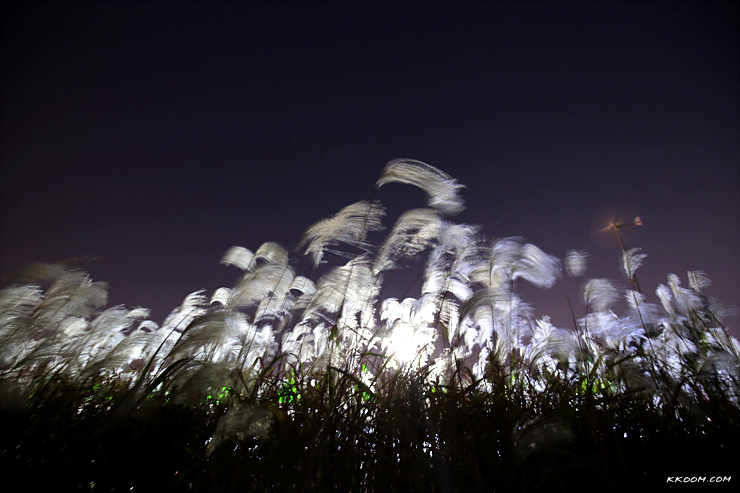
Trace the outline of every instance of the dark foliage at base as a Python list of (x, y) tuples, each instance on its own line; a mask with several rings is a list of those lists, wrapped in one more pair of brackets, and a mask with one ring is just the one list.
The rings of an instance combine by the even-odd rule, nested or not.
[[(583, 392), (579, 382), (553, 381), (547, 391), (535, 394), (525, 387), (472, 386), (457, 388), (435, 386), (400, 376), (387, 383), (383, 392), (368, 395), (346, 374), (330, 371), (311, 380), (293, 383), (293, 399), (285, 399), (285, 388), (277, 390), (273, 398), (250, 402), (237, 395), (200, 405), (177, 402), (157, 393), (133, 402), (131, 395), (100, 383), (81, 389), (65, 382), (48, 383), (21, 403), (23, 396), (6, 383), (3, 388), (1, 463), (8, 477), (22, 478), (35, 489), (93, 491), (431, 491), (610, 491), (637, 486), (666, 487), (666, 477), (730, 475), (740, 448), (740, 410), (721, 395), (668, 409), (658, 408), (644, 397)], [(238, 416), (240, 433), (223, 425), (229, 415)], [(249, 428), (266, 417), (270, 427)]]

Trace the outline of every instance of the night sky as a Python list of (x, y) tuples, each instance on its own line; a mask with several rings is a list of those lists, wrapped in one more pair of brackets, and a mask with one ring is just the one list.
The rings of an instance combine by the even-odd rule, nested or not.
[[(0, 273), (6, 283), (24, 263), (90, 256), (92, 277), (110, 284), (110, 303), (149, 307), (158, 323), (192, 291), (233, 285), (240, 271), (218, 264), (226, 249), (237, 244), (254, 250), (268, 240), (292, 249), (308, 226), (353, 202), (370, 199), (381, 169), (393, 158), (414, 158), (442, 169), (465, 185), (466, 208), (456, 220), (477, 224), (491, 237), (520, 236), (561, 259), (569, 249), (587, 250), (592, 258), (585, 278), (608, 277), (628, 286), (619, 269), (617, 242), (596, 241), (590, 233), (605, 207), (641, 216), (644, 226), (627, 231), (627, 247), (641, 247), (648, 256), (636, 275), (650, 302), (658, 302), (653, 290), (673, 272), (687, 284), (686, 270), (704, 270), (713, 283), (706, 293), (731, 305), (740, 305), (740, 103), (738, 2), (696, 3), (607, 2), (343, 3), (148, 3), (2, 3)], [(572, 327), (566, 296), (570, 295), (579, 316), (578, 289), (582, 279), (565, 279), (548, 291), (524, 287), (525, 297), (562, 327)], [(426, 205), (422, 191), (394, 183), (382, 188), (375, 197), (389, 206), (388, 229), (395, 210)], [(738, 336), (738, 315), (725, 319)]]

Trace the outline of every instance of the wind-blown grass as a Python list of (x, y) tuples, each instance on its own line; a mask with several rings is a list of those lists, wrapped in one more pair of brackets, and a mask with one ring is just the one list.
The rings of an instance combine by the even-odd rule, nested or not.
[[(710, 282), (701, 271), (688, 272), (688, 290), (673, 273), (655, 292), (656, 304), (642, 293), (634, 275), (647, 257), (638, 248), (623, 252), (622, 269), (628, 288), (609, 278), (586, 280), (582, 293), (583, 311), (574, 330), (555, 327), (547, 316), (537, 319), (517, 288), (523, 282), (550, 289), (561, 275), (561, 260), (518, 238), (485, 238), (476, 227), (451, 221), (464, 207), (456, 180), (418, 160), (395, 160), (384, 169), (376, 187), (395, 181), (423, 188), (430, 206), (404, 212), (377, 245), (370, 242), (368, 233), (381, 231), (385, 213), (381, 202), (357, 202), (308, 228), (294, 254), (270, 241), (253, 251), (242, 247), (229, 248), (222, 262), (244, 272), (234, 286), (192, 293), (160, 325), (148, 319), (147, 309), (106, 308), (107, 288), (73, 265), (36, 265), (0, 292), (0, 408), (5, 425), (0, 460), (4, 467), (36, 474), (36, 481), (99, 491), (127, 489), (218, 491), (530, 491), (615, 488), (631, 481), (664, 483), (666, 476), (730, 474), (730, 459), (740, 443), (740, 346), (723, 325), (721, 308), (703, 294)], [(388, 274), (412, 261), (424, 263), (422, 283), (416, 298), (382, 298)], [(588, 254), (571, 250), (563, 261), (568, 276), (584, 275)], [(299, 273), (298, 255), (310, 255), (312, 270)], [(612, 311), (620, 297), (627, 300), (626, 314)], [(326, 269), (319, 278), (311, 278), (321, 263)]]

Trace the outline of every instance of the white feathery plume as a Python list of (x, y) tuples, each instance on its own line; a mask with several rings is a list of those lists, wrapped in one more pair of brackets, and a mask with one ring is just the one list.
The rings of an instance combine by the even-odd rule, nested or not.
[(387, 298), (382, 301), (380, 309), (380, 320), (390, 326), (392, 326), (397, 320), (401, 320), (403, 317), (403, 311), (402, 304), (396, 298), (390, 297), (392, 298)]
[(232, 265), (244, 271), (250, 270), (253, 266), (253, 261), (255, 254), (249, 249), (239, 246), (233, 246), (225, 253), (221, 261), (221, 264), (226, 265)]
[(460, 317), (459, 315), (460, 305), (457, 300), (446, 297), (442, 301), (439, 311), (439, 319), (447, 328), (447, 343), (451, 343), (457, 334)]
[(232, 290), (227, 287), (220, 287), (214, 291), (209, 304), (212, 305), (217, 302), (221, 304), (224, 308), (227, 306), (231, 298), (232, 294)]
[(288, 291), (298, 291), (302, 295), (315, 293), (316, 289), (315, 283), (311, 280), (304, 276), (296, 276), (291, 283)]
[(447, 215), (456, 215), (464, 209), (463, 202), (457, 191), (465, 185), (458, 184), (455, 179), (438, 169), (425, 163), (410, 159), (395, 159), (387, 164), (376, 184), (377, 189), (388, 183), (402, 183), (417, 186), (426, 192), (428, 196), (428, 205)]
[(621, 319), (614, 313), (610, 311), (601, 311), (587, 314), (581, 321), (582, 326), (588, 327), (589, 332), (592, 337), (601, 342), (606, 346), (612, 349), (624, 350), (631, 342), (644, 338), (644, 330), (641, 325), (630, 323), (630, 319)]
[(187, 357), (213, 362), (220, 361), (234, 361), (242, 346), (246, 335), (250, 328), (245, 315), (239, 311), (222, 311), (204, 314), (192, 321), (171, 351), (172, 356), (176, 359)]
[(0, 291), (0, 338), (14, 330), (18, 324), (31, 317), (35, 309), (40, 305), (44, 298), (42, 290), (39, 286), (31, 285), (23, 285), (21, 286), (11, 286)]
[(463, 302), (467, 301), (473, 294), (473, 290), (469, 283), (460, 279), (455, 275), (449, 278), (446, 288), (447, 292), (455, 297), (459, 300)]
[(539, 287), (548, 288), (554, 285), (560, 274), (560, 262), (558, 258), (552, 255), (547, 254), (536, 246), (528, 243), (522, 246), (513, 271), (512, 279), (515, 280), (520, 277)]
[(98, 315), (90, 324), (91, 332), (122, 332), (128, 329), (138, 320), (146, 318), (149, 314), (149, 310), (141, 308), (130, 310), (121, 305), (119, 305), (107, 309)]
[(128, 318), (134, 319), (138, 320), (148, 318), (150, 315), (150, 310), (146, 308), (141, 307), (137, 307), (130, 310), (127, 315)]
[(729, 335), (726, 331), (718, 327), (708, 329), (707, 333), (719, 347), (733, 355), (735, 358), (740, 359), (740, 344), (737, 339)]
[(59, 335), (36, 341), (21, 341), (18, 343), (11, 341), (5, 347), (2, 353), (0, 353), (0, 359), (6, 367), (30, 368), (38, 364), (47, 364), (47, 370), (52, 371), (60, 365), (69, 364), (72, 357), (70, 353), (70, 348), (75, 349), (75, 344), (80, 338), (78, 337), (73, 339), (67, 340)]
[(343, 266), (337, 267), (323, 276), (318, 282), (315, 292), (305, 308), (304, 319), (310, 319), (316, 316), (331, 321), (333, 315), (339, 315), (342, 321), (352, 327), (356, 326), (357, 322), (351, 319), (359, 317), (359, 320), (366, 320), (368, 310), (372, 310), (375, 298), (379, 290), (378, 281), (370, 268), (368, 259), (363, 256), (351, 260)]
[(270, 264), (275, 264), (284, 266), (288, 266), (289, 256), (288, 251), (283, 247), (277, 243), (273, 242), (264, 242), (257, 250), (254, 254), (254, 260), (262, 260)]
[(352, 328), (356, 330), (364, 330), (376, 324), (375, 319), (376, 313), (375, 306), (380, 289), (380, 283), (378, 277), (374, 275), (370, 267), (369, 262), (358, 265), (359, 267), (352, 270), (349, 280), (349, 286), (352, 287), (352, 292), (348, 291), (343, 304), (340, 319), (340, 326), (344, 326)]
[(490, 346), (486, 345), (480, 349), (477, 360), (472, 369), (471, 368), (472, 373), (476, 379), (483, 379), (485, 375), (488, 364), (491, 351)]
[(631, 309), (636, 310), (641, 309), (645, 302), (645, 296), (641, 293), (635, 290), (627, 289), (624, 294), (624, 297), (628, 304)]
[(621, 266), (623, 272), (627, 278), (632, 279), (635, 273), (641, 266), (643, 261), (648, 256), (645, 254), (640, 252), (641, 248), (634, 248), (622, 252), (622, 262)]
[[(546, 367), (551, 371), (555, 370), (554, 366), (555, 360), (560, 361), (569, 361), (575, 352), (577, 345), (572, 333), (555, 327), (551, 322), (549, 317), (546, 316), (536, 321), (533, 329), (530, 343), (526, 348), (524, 357), (528, 364), (536, 366), (540, 368)], [(548, 357), (552, 359), (548, 361)]]
[(278, 347), (275, 332), (268, 324), (260, 328), (252, 324), (248, 324), (243, 346), (240, 351), (238, 359), (245, 355), (243, 362), (243, 368), (258, 367), (259, 358), (263, 358), (264, 362), (276, 354)]
[[(440, 243), (433, 249), (428, 258), (419, 303), (424, 308), (418, 311), (427, 315), (424, 323), (434, 326), (437, 321), (441, 321), (447, 329), (448, 343), (452, 340), (457, 324), (457, 310), (455, 310), (455, 320), (451, 328), (451, 302), (459, 307), (458, 300), (465, 301), (472, 295), (473, 291), (468, 284), (458, 279), (457, 272), (453, 273), (454, 266), (459, 265), (459, 261), (475, 242), (476, 229), (465, 225), (459, 226), (443, 220), (441, 233), (439, 237)], [(446, 301), (448, 294), (458, 299)], [(441, 313), (444, 307), (445, 313)]]
[(43, 324), (55, 323), (68, 316), (88, 317), (107, 303), (107, 283), (93, 282), (88, 278), (83, 278), (79, 284), (58, 282), (47, 292), (47, 296), (37, 309), (37, 316)]
[(674, 319), (676, 315), (675, 309), (673, 307), (671, 290), (666, 286), (661, 284), (657, 287), (655, 292), (659, 299), (665, 311)]
[(463, 304), (460, 309), (460, 321), (470, 317), (475, 321), (479, 321), (481, 316), (478, 312), (482, 309), (489, 311), (489, 314), (483, 318), (488, 318), (492, 317), (494, 306), (505, 301), (506, 294), (498, 289), (486, 288), (477, 291), (467, 300)]
[(706, 275), (703, 271), (688, 271), (687, 273), (689, 281), (689, 287), (698, 293), (702, 292), (702, 289), (711, 285), (711, 281)]
[[(476, 343), (481, 347), (492, 342), (494, 331), (497, 335), (495, 342), (495, 352), (499, 358), (505, 359), (513, 348), (517, 345), (525, 334), (526, 325), (524, 321), (533, 313), (531, 307), (525, 303), (513, 292), (505, 292), (498, 289), (487, 288), (478, 291), (468, 300), (463, 304), (460, 310), (460, 333), (470, 351)], [(470, 317), (470, 323), (466, 324), (466, 319)]]
[(379, 252), (373, 269), (376, 274), (382, 271), (395, 268), (397, 263), (401, 258), (414, 256), (430, 246), (437, 238), (441, 228), (441, 219), (437, 211), (430, 209), (411, 209), (400, 216)]
[(607, 311), (611, 306), (619, 297), (619, 292), (612, 282), (606, 279), (591, 279), (584, 285), (582, 299), (586, 305), (595, 311)]
[(446, 250), (443, 245), (439, 245), (433, 249), (428, 258), (424, 274), (424, 278), (421, 290), (422, 293), (440, 293), (444, 288), (449, 275), (450, 262), (448, 258)]
[(69, 340), (84, 336), (87, 332), (89, 323), (87, 319), (80, 317), (66, 317), (60, 324), (60, 333), (63, 337), (65, 339)]
[(84, 368), (81, 373), (91, 375), (103, 372), (118, 373), (132, 369), (131, 366), (136, 360), (141, 360), (149, 358), (153, 352), (160, 344), (165, 336), (164, 332), (147, 332), (139, 331), (129, 336), (124, 338), (109, 352), (101, 357), (97, 357)]
[(377, 231), (382, 229), (381, 219), (385, 214), (383, 206), (378, 202), (361, 201), (347, 206), (331, 217), (320, 221), (311, 226), (304, 234), (298, 245), (299, 249), (308, 244), (305, 252), (313, 255), (315, 265), (321, 264), (325, 250), (330, 246), (342, 243), (365, 250), (369, 249), (365, 239), (368, 231)]
[(274, 327), (279, 325), (279, 321), (288, 317), (292, 311), (296, 303), (295, 297), (289, 296), (279, 296), (270, 294), (259, 302), (254, 318), (254, 324), (268, 324)]
[(441, 298), (435, 293), (423, 293), (420, 298), (417, 299), (412, 312), (412, 323), (416, 326), (433, 326), (436, 321), (436, 316)]
[(76, 364), (73, 371), (77, 372), (77, 366), (81, 368), (93, 362), (103, 358), (117, 345), (126, 338), (124, 334), (116, 331), (117, 332), (89, 332), (82, 342), (77, 342), (74, 349), (76, 353)]
[(573, 277), (580, 276), (584, 274), (587, 268), (588, 260), (588, 253), (580, 250), (569, 250), (566, 254), (564, 261), (566, 271), (569, 277)]
[(78, 269), (67, 269), (62, 266), (52, 265), (48, 265), (44, 266), (38, 266), (42, 271), (46, 271), (48, 269), (49, 278), (53, 278), (53, 282), (47, 290), (47, 295), (51, 295), (57, 291), (82, 285), (90, 282), (90, 277), (86, 272)]
[(455, 224), (448, 221), (441, 221), (441, 225), (437, 240), (438, 244), (429, 255), (426, 266), (424, 283), (422, 287), (422, 293), (440, 292), (445, 290), (448, 283), (454, 267), (476, 242), (478, 228), (472, 226)]
[(442, 226), (438, 240), (440, 244), (445, 246), (448, 251), (456, 252), (459, 255), (465, 250), (476, 244), (478, 240), (478, 235), (480, 227), (473, 225), (453, 223), (449, 221), (442, 221)]
[(471, 281), (480, 283), (494, 289), (508, 290), (510, 283), (518, 278), (522, 278), (539, 287), (548, 288), (555, 283), (560, 274), (560, 261), (555, 257), (545, 253), (535, 245), (522, 243), (520, 238), (505, 238), (494, 241), (488, 253), (488, 259), (481, 259), (475, 262), (473, 269), (470, 274)]
[(476, 282), (493, 289), (508, 289), (507, 285), (512, 279), (512, 271), (518, 258), (521, 247), (521, 240), (518, 238), (502, 238), (494, 241), (489, 249), (486, 253), (486, 257), (480, 259), (473, 264), (470, 274), (471, 281)]
[(316, 358), (313, 337), (313, 327), (306, 323), (299, 323), (288, 330), (282, 335), (281, 344), (281, 352), (287, 355), (289, 364), (302, 363), (308, 363)]
[(84, 366), (93, 362), (102, 360), (107, 354), (125, 338), (125, 333), (138, 321), (147, 317), (149, 313), (148, 309), (138, 308), (129, 310), (121, 305), (109, 308), (98, 315), (90, 324), (90, 328), (81, 341), (77, 343), (77, 356), (80, 366)]
[[(664, 346), (671, 354), (669, 355), (669, 360), (674, 368), (680, 368), (681, 365), (679, 357), (682, 355), (696, 352), (697, 348), (693, 341), (683, 335), (678, 333), (677, 328), (674, 324), (670, 324), (662, 333)], [(660, 354), (660, 349), (655, 354)]]
[(436, 381), (443, 385), (447, 385), (451, 383), (452, 378), (456, 368), (454, 354), (449, 348), (444, 348), (441, 353), (435, 358), (433, 363), (429, 369), (429, 380), (433, 382)]
[(670, 288), (673, 295), (677, 311), (683, 315), (688, 315), (689, 311), (701, 307), (701, 299), (692, 290), (686, 289), (680, 286), (680, 278), (674, 274), (668, 274), (668, 285)]
[(143, 320), (139, 325), (136, 330), (138, 332), (156, 332), (160, 329), (159, 324), (151, 320)]
[(286, 295), (294, 277), (294, 272), (292, 268), (280, 263), (269, 263), (260, 266), (251, 272), (247, 272), (239, 283), (232, 291), (231, 299), (227, 308), (239, 308), (251, 306), (259, 303), (271, 294), (280, 300)]
[(180, 329), (178, 331), (183, 331), (197, 315), (205, 312), (207, 304), (207, 299), (204, 294), (205, 290), (202, 289), (191, 293), (183, 300), (181, 306), (172, 311), (163, 324), (162, 328)]

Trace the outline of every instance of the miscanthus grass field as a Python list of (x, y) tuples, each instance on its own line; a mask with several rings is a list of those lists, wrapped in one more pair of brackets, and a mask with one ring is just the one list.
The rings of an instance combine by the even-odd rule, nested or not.
[[(240, 268), (243, 276), (231, 287), (191, 293), (160, 325), (149, 319), (146, 308), (107, 307), (107, 287), (71, 263), (31, 266), (0, 292), (0, 467), (26, 491), (315, 491), (319, 492), (612, 491), (624, 488), (687, 486), (666, 484), (669, 477), (731, 477), (740, 454), (740, 344), (725, 330), (720, 306), (702, 293), (710, 281), (699, 271), (670, 276), (645, 296), (636, 278), (645, 253), (622, 247), (622, 281), (584, 278), (580, 301), (573, 303), (573, 328), (554, 327), (547, 316), (537, 319), (517, 288), (523, 283), (550, 288), (561, 275), (584, 276), (588, 253), (574, 250), (561, 260), (518, 238), (486, 238), (476, 226), (456, 223), (452, 218), (463, 209), (459, 183), (440, 170), (414, 160), (394, 160), (384, 168), (375, 188), (394, 182), (422, 188), (428, 196), (428, 206), (406, 211), (386, 230), (384, 205), (373, 200), (354, 203), (310, 227), (292, 252), (270, 241), (253, 250), (235, 246), (225, 253), (222, 263)], [(424, 266), (420, 291), (404, 299), (383, 296), (392, 273), (413, 263)], [(296, 268), (300, 258), (311, 266), (299, 275)], [(614, 312), (620, 298), (627, 301), (625, 313)], [(623, 224), (610, 225), (618, 238)]]

